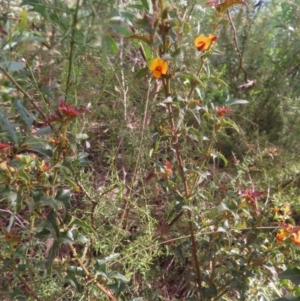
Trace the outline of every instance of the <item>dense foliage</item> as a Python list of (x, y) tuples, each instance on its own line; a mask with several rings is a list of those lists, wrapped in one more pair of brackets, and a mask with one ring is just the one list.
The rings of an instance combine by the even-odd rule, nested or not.
[(192, 0), (68, 0), (23, 0), (4, 3), (1, 8), (0, 35), (0, 88), (2, 100), (0, 110), (0, 233), (2, 243), (0, 254), (0, 300), (273, 300), (296, 300), (300, 297), (299, 267), (300, 226), (298, 153), (300, 149), (298, 122), (299, 117), (300, 15), (300, 0), (247, 1), (243, 0), (200, 1)]

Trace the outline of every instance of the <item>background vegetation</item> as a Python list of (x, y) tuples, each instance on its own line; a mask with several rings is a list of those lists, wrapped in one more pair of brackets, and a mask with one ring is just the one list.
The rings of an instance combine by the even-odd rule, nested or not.
[[(0, 236), (2, 242), (0, 252), (0, 300), (275, 300), (298, 300), (300, 279), (299, 261), (300, 227), (299, 191), (300, 177), (299, 152), (300, 0), (247, 1), (141, 0), (23, 0), (1, 2), (0, 35), (1, 50), (0, 57)], [(168, 73), (155, 80), (149, 69), (155, 57), (162, 57), (169, 65)], [(206, 51), (198, 51), (193, 42), (197, 36), (213, 34), (218, 38)]]

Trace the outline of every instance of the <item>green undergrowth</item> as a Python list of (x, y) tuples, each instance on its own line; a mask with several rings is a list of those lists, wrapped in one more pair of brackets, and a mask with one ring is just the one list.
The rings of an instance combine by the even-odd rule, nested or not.
[(9, 2), (1, 8), (0, 31), (1, 52), (0, 61), (0, 90), (2, 102), (0, 113), (0, 237), (3, 243), (0, 252), (0, 300), (226, 300), (288, 300), (299, 297), (299, 275), (300, 215), (299, 200), (300, 167), (298, 163), (297, 116), (297, 66), (296, 47), (288, 40), (297, 38), (298, 32), (291, 38), (287, 33), (298, 26), (290, 9), (296, 9), (293, 3), (278, 1), (254, 7), (254, 1), (228, 0), (220, 2), (168, 1), (68, 1), (25, 0)]

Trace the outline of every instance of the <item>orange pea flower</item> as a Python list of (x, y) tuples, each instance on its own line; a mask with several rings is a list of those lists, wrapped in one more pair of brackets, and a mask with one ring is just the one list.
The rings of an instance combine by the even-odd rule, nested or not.
[(295, 245), (300, 246), (300, 231), (299, 231), (296, 233), (291, 234), (293, 235), (293, 240), (294, 244), (297, 244)]
[(282, 229), (278, 234), (277, 232), (276, 238), (279, 243), (282, 243), (288, 236), (288, 232), (286, 232), (286, 231)]
[(300, 228), (299, 226), (295, 226), (288, 223), (283, 223), (279, 222), (277, 223), (281, 228), (281, 229), (279, 233), (277, 233), (276, 238), (279, 243), (283, 242), (286, 238), (292, 238), (293, 243), (298, 246), (300, 246)]
[(152, 60), (149, 67), (150, 71), (152, 71), (152, 76), (155, 78), (160, 78), (161, 76), (166, 74), (168, 70), (168, 63), (160, 58), (156, 58)]
[(204, 51), (209, 49), (212, 43), (217, 41), (217, 37), (213, 35), (209, 34), (208, 37), (204, 35), (201, 35), (197, 37), (194, 41), (194, 45), (196, 46), (199, 51)]

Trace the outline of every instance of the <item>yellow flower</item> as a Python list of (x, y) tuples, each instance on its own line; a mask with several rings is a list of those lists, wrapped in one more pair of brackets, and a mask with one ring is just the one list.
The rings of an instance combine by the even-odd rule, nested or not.
[(196, 46), (199, 51), (204, 51), (210, 48), (211, 44), (216, 41), (217, 41), (217, 37), (213, 35), (209, 34), (208, 37), (204, 35), (201, 35), (197, 37), (194, 41), (194, 45)]
[(156, 78), (160, 78), (161, 76), (166, 74), (168, 70), (168, 63), (160, 58), (156, 58), (152, 60), (149, 67), (150, 71), (152, 71), (152, 76)]

